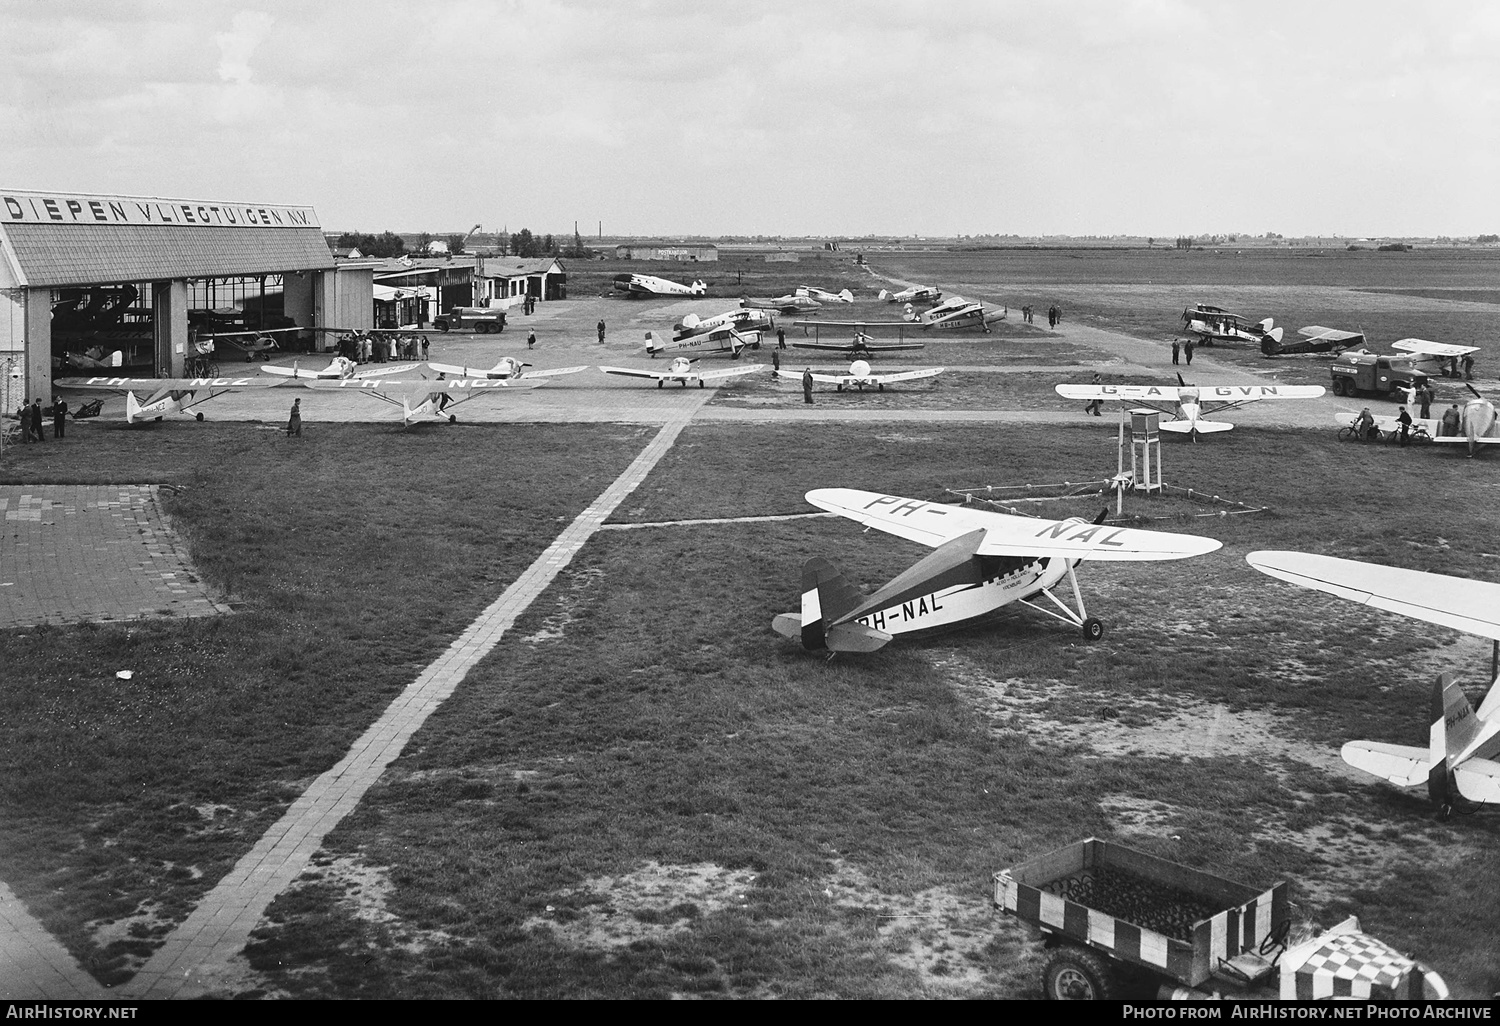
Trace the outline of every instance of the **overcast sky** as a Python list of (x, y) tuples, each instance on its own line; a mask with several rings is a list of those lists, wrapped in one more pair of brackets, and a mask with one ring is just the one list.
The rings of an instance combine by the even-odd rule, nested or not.
[(325, 228), (398, 231), (518, 228), (615, 234), (1252, 234), (1386, 236), (1500, 233), (1500, 2), (1293, 0), (1027, 0), (747, 0), (448, 0), (219, 3), (215, 0), (0, 0), (0, 187), (313, 205)]

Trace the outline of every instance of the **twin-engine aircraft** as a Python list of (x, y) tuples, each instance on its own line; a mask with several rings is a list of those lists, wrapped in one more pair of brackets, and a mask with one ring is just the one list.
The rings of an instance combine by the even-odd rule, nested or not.
[[(800, 640), (808, 651), (873, 652), (900, 634), (954, 625), (983, 618), (1014, 601), (1080, 629), (1087, 640), (1099, 640), (1105, 626), (1086, 612), (1073, 569), (1083, 560), (1134, 561), (1176, 559), (1213, 552), (1222, 543), (1203, 537), (1115, 527), (1076, 519), (1050, 521), (849, 489), (818, 489), (805, 494), (808, 503), (862, 524), (930, 547), (935, 550), (870, 596), (860, 593), (823, 557), (808, 560), (802, 571), (802, 611), (776, 616), (772, 626), (779, 634)], [(1065, 580), (1071, 590), (1076, 610), (1055, 594)]]
[(613, 288), (633, 298), (643, 296), (689, 296), (706, 294), (706, 283), (701, 280), (696, 280), (690, 285), (684, 285), (654, 276), (638, 274), (622, 274), (614, 276)]
[(1160, 430), (1189, 435), (1196, 441), (1197, 435), (1230, 431), (1234, 424), (1205, 419), (1206, 414), (1221, 413), (1263, 400), (1319, 398), (1325, 394), (1323, 386), (1270, 385), (1230, 385), (1208, 386), (1187, 385), (1179, 375), (1180, 386), (1092, 384), (1060, 384), (1054, 387), (1057, 394), (1066, 399), (1089, 401), (1117, 401), (1133, 403), (1159, 412), (1168, 418), (1159, 424)]
[(1204, 343), (1211, 344), (1217, 341), (1246, 341), (1264, 347), (1264, 341), (1269, 338), (1278, 344), (1283, 336), (1283, 329), (1274, 327), (1274, 318), (1266, 318), (1254, 324), (1242, 324), (1239, 316), (1214, 306), (1199, 304), (1191, 308), (1185, 309), (1182, 318), (1187, 331), (1198, 335)]
[(790, 342), (793, 348), (831, 351), (845, 353), (852, 357), (869, 359), (882, 352), (918, 350), (924, 348), (925, 342), (878, 342), (862, 330), (856, 329), (852, 339), (845, 342), (823, 342), (817, 339)]
[(789, 294), (777, 297), (756, 298), (747, 296), (740, 299), (741, 307), (769, 310), (783, 314), (793, 314), (818, 310), (822, 304), (809, 296)]
[(587, 369), (587, 365), (539, 370), (526, 370), (534, 365), (511, 357), (503, 357), (492, 367), (485, 369), (431, 362), (426, 363), (427, 367), (443, 375), (474, 378), (512, 380), (524, 377), (530, 379), (556, 377), (580, 372)]
[(977, 328), (987, 334), (991, 331), (991, 325), (1005, 319), (1009, 308), (989, 306), (977, 301), (970, 301), (954, 295), (926, 311), (918, 312), (908, 303), (904, 312), (905, 319), (929, 328), (954, 330)]
[(659, 389), (669, 382), (675, 382), (684, 387), (693, 382), (701, 388), (709, 381), (715, 381), (758, 372), (765, 368), (759, 364), (709, 371), (697, 371), (692, 367), (698, 358), (675, 357), (664, 371), (606, 366), (599, 366), (600, 370), (607, 374), (647, 378), (655, 380)]
[(771, 311), (753, 307), (734, 310), (709, 318), (700, 318), (695, 314), (689, 313), (674, 328), (674, 341), (680, 341), (698, 335), (706, 334), (716, 330), (732, 328), (743, 333), (774, 330), (775, 322)]
[[(283, 379), (252, 374), (240, 377), (187, 378), (182, 379), (115, 377), (66, 378), (54, 379), (54, 389), (66, 391), (105, 392), (124, 396), (126, 400), (126, 421), (131, 424), (148, 419), (159, 420), (167, 414), (186, 413), (195, 406), (221, 395), (244, 390), (276, 387), (288, 383)], [(204, 418), (200, 410), (194, 415), (200, 423)], [(137, 391), (146, 395), (144, 402), (137, 398)]]
[[(1403, 787), (1427, 786), (1428, 795), (1445, 816), (1469, 805), (1500, 804), (1500, 677), (1495, 678), (1476, 713), (1460, 686), (1446, 673), (1435, 679), (1431, 692), (1429, 740), (1426, 748), (1356, 740), (1343, 745), (1340, 755), (1349, 765)], [(1255, 551), (1245, 556), (1251, 567), (1281, 580), (1380, 609), (1500, 642), (1500, 584), (1305, 553), (1285, 551)]]
[(1352, 348), (1359, 348), (1365, 345), (1366, 338), (1363, 332), (1354, 332), (1317, 325), (1310, 325), (1297, 329), (1302, 340), (1282, 342), (1279, 336), (1274, 338), (1268, 335), (1261, 339), (1262, 354), (1269, 357), (1318, 353), (1339, 353)]
[(854, 297), (851, 291), (846, 288), (836, 293), (816, 287), (801, 284), (795, 291), (795, 296), (808, 298), (825, 303), (854, 303)]
[(883, 289), (878, 294), (878, 299), (889, 302), (900, 304), (913, 304), (917, 303), (936, 304), (942, 299), (942, 293), (940, 288), (933, 286), (914, 286), (908, 289), (893, 293)]
[[(868, 385), (882, 392), (887, 384), (930, 378), (940, 375), (946, 369), (942, 367), (879, 374), (873, 373), (870, 363), (857, 359), (850, 366), (847, 374), (835, 375), (809, 371), (813, 380), (818, 383), (835, 385), (838, 392), (856, 388), (862, 392)], [(773, 377), (778, 380), (801, 381), (802, 373), (789, 369), (773, 370)]]
[(650, 330), (645, 333), (646, 353), (653, 358), (658, 354), (672, 350), (697, 350), (704, 353), (715, 352), (728, 352), (732, 359), (737, 359), (745, 348), (760, 348), (762, 338), (759, 331), (742, 332), (732, 327), (718, 327), (702, 333), (670, 341), (658, 341)]

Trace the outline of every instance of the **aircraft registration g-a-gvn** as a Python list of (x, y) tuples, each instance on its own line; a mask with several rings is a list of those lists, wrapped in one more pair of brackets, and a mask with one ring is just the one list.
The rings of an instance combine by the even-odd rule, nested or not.
[[(931, 378), (941, 375), (945, 368), (941, 367), (878, 374), (873, 372), (870, 364), (862, 360), (857, 360), (850, 364), (848, 374), (836, 375), (807, 371), (815, 382), (835, 385), (837, 390), (856, 389), (863, 392), (867, 385), (882, 392), (887, 384)], [(772, 370), (775, 379), (799, 382), (802, 378), (802, 373), (789, 369)]]
[(598, 367), (601, 371), (607, 374), (647, 378), (655, 380), (659, 389), (669, 382), (675, 382), (684, 387), (695, 382), (701, 389), (709, 381), (716, 381), (759, 372), (764, 368), (758, 364), (708, 371), (697, 371), (692, 368), (697, 358), (677, 357), (671, 361), (666, 371), (606, 366)]
[(522, 378), (539, 379), (568, 375), (587, 370), (587, 365), (537, 370), (527, 370), (533, 365), (511, 357), (504, 357), (491, 368), (477, 368), (431, 362), (425, 364), (431, 370), (450, 377), (514, 380)]
[(795, 292), (795, 296), (810, 298), (817, 301), (828, 303), (854, 303), (854, 297), (851, 291), (846, 288), (836, 293), (816, 287), (805, 285), (799, 285)]
[[(1500, 676), (1493, 680), (1476, 713), (1452, 675), (1444, 674), (1435, 679), (1430, 696), (1430, 724), (1428, 744), (1425, 748), (1368, 741), (1351, 741), (1342, 747), (1341, 756), (1349, 765), (1403, 787), (1427, 786), (1428, 795), (1446, 817), (1455, 807), (1500, 803)], [(1305, 553), (1285, 551), (1255, 551), (1245, 556), (1251, 567), (1281, 580), (1401, 615), (1487, 638), (1500, 646), (1500, 584)]]
[[(285, 379), (252, 374), (238, 377), (186, 378), (181, 379), (114, 377), (64, 378), (54, 379), (53, 388), (66, 391), (107, 392), (124, 396), (126, 400), (126, 422), (132, 424), (146, 419), (161, 420), (166, 414), (185, 413), (193, 407), (221, 395), (244, 390), (276, 387), (287, 383)], [(203, 421), (202, 411), (195, 413), (196, 420)], [(144, 401), (137, 398), (137, 391), (145, 395)]]
[(1199, 336), (1203, 342), (1210, 345), (1217, 341), (1245, 341), (1264, 346), (1264, 340), (1268, 338), (1279, 343), (1283, 335), (1283, 330), (1274, 326), (1274, 318), (1266, 318), (1258, 322), (1246, 325), (1242, 324), (1239, 316), (1214, 306), (1199, 304), (1184, 311), (1182, 317), (1186, 330)]
[(893, 293), (883, 289), (878, 294), (878, 299), (899, 304), (909, 304), (918, 303), (935, 304), (941, 300), (942, 296), (941, 289), (933, 286), (914, 286), (908, 289)]
[[(776, 617), (772, 626), (779, 634), (800, 640), (806, 649), (834, 652), (872, 652), (900, 634), (952, 626), (986, 617), (1007, 604), (1018, 603), (1078, 628), (1089, 641), (1103, 637), (1103, 623), (1087, 615), (1074, 571), (1082, 560), (1133, 561), (1178, 559), (1213, 552), (1222, 543), (1203, 537), (1117, 527), (1075, 519), (1051, 521), (849, 489), (818, 489), (805, 494), (809, 504), (935, 550), (871, 595), (862, 594), (823, 557), (811, 559), (802, 567), (802, 611)], [(1072, 591), (1073, 607), (1056, 595), (1065, 581)]]
[(1089, 401), (1119, 401), (1137, 404), (1159, 412), (1172, 419), (1161, 421), (1160, 430), (1192, 435), (1195, 441), (1198, 434), (1230, 431), (1234, 424), (1204, 419), (1205, 415), (1220, 413), (1264, 400), (1311, 399), (1323, 396), (1326, 390), (1321, 386), (1273, 385), (1188, 385), (1184, 383), (1178, 386), (1092, 384), (1061, 384), (1054, 387), (1057, 394), (1066, 399)]
[(623, 274), (614, 276), (613, 288), (632, 298), (642, 296), (680, 296), (705, 295), (707, 286), (702, 280), (696, 280), (690, 285), (684, 285), (654, 276), (638, 274)]
[(485, 378), (412, 376), (409, 367), (407, 377), (351, 378), (333, 380), (299, 380), (278, 382), (318, 390), (354, 390), (401, 409), (403, 426), (421, 422), (438, 422), (457, 423), (455, 408), (474, 398), (492, 394), (501, 389), (529, 389), (545, 384), (545, 380), (502, 378), (493, 379)]
[(742, 332), (732, 327), (718, 327), (705, 332), (669, 341), (658, 341), (650, 330), (645, 333), (646, 353), (653, 358), (661, 353), (673, 350), (693, 350), (701, 354), (728, 352), (732, 359), (737, 359), (744, 348), (760, 348), (762, 337), (759, 331)]
[(862, 330), (856, 330), (851, 340), (839, 342), (827, 342), (816, 339), (790, 342), (793, 348), (841, 352), (853, 357), (871, 358), (880, 353), (887, 352), (917, 350), (924, 348), (925, 343), (917, 341), (878, 342)]
[(717, 330), (732, 328), (743, 333), (774, 330), (775, 324), (772, 312), (758, 308), (742, 308), (705, 319), (691, 313), (685, 316), (681, 322), (674, 326), (674, 342)]
[(1337, 354), (1347, 349), (1363, 347), (1366, 340), (1364, 333), (1330, 328), (1319, 325), (1310, 325), (1297, 329), (1302, 340), (1282, 342), (1279, 335), (1274, 338), (1267, 334), (1260, 340), (1263, 354), (1269, 357), (1327, 352)]

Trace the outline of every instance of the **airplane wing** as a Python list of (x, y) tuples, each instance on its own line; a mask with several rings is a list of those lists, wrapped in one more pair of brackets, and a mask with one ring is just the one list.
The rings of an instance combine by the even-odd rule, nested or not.
[(1318, 325), (1310, 325), (1298, 329), (1297, 333), (1310, 342), (1320, 342), (1325, 341), (1338, 343), (1365, 339), (1362, 333), (1330, 328)]
[(1221, 547), (1220, 541), (1203, 537), (1090, 524), (1080, 520), (1054, 521), (1003, 514), (985, 510), (920, 501), (854, 489), (831, 488), (809, 491), (804, 498), (812, 505), (898, 537), (935, 547), (977, 529), (987, 532), (975, 554), (1127, 561), (1176, 559), (1211, 552)]
[(607, 374), (637, 377), (659, 380), (675, 380), (681, 375), (675, 375), (669, 372), (661, 372), (630, 368), (607, 366), (600, 365), (598, 369)]
[(938, 367), (900, 372), (888, 374), (872, 375), (865, 379), (880, 384), (887, 384), (895, 382), (921, 379), (935, 377), (944, 372), (945, 368)]
[(1434, 356), (1445, 357), (1462, 356), (1479, 351), (1480, 347), (1438, 343), (1416, 338), (1408, 338), (1392, 343), (1392, 349)]
[(1060, 384), (1055, 386), (1056, 393), (1063, 398), (1078, 400), (1113, 400), (1139, 402), (1152, 401), (1174, 403), (1178, 400), (1178, 386), (1091, 384)]
[(905, 320), (875, 320), (853, 321), (818, 320), (794, 320), (791, 325), (795, 327), (845, 331), (851, 333), (871, 329), (894, 328), (902, 331), (913, 328), (913, 323)]
[(88, 391), (103, 391), (122, 395), (128, 392), (146, 393), (154, 397), (175, 392), (192, 392), (209, 389), (215, 393), (248, 389), (277, 387), (287, 383), (282, 379), (262, 377), (255, 374), (237, 377), (193, 378), (147, 378), (117, 377), (61, 378), (53, 380), (53, 387), (57, 389)]
[(1341, 750), (1341, 757), (1349, 765), (1404, 787), (1416, 786), (1426, 783), (1431, 764), (1429, 749), (1366, 741), (1354, 741), (1345, 744)]
[(753, 364), (738, 367), (699, 372), (695, 372), (696, 377), (704, 381), (711, 381), (756, 373), (765, 369), (764, 365)]
[(1500, 641), (1500, 584), (1307, 553), (1263, 550), (1249, 553), (1245, 558), (1250, 565), (1263, 573), (1294, 584), (1420, 620)]
[(834, 351), (847, 353), (868, 352), (872, 353), (914, 350), (919, 350), (925, 347), (925, 342), (870, 343), (860, 345), (850, 342), (791, 341), (789, 345), (795, 348)]

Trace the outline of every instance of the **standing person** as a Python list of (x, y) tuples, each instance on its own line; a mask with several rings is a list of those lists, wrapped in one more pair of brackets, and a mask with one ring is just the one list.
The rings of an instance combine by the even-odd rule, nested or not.
[(290, 411), (286, 432), (288, 437), (300, 437), (302, 432), (301, 425), (300, 402), (300, 398), (294, 400), (293, 404)]
[(1060, 307), (1055, 307), (1056, 315), (1056, 323), (1060, 324), (1062, 320), (1062, 312)]
[(1444, 436), (1453, 437), (1458, 435), (1461, 416), (1457, 403), (1455, 403), (1443, 414), (1441, 422), (1440, 435)]
[(779, 371), (780, 365), (780, 350), (772, 350), (773, 372)]
[(1191, 338), (1184, 343), (1184, 351), (1185, 361), (1188, 366), (1191, 366), (1194, 349), (1194, 345)]
[(1399, 409), (1397, 421), (1399, 426), (1400, 434), (1399, 445), (1404, 448), (1408, 445), (1410, 430), (1412, 423), (1412, 419), (1404, 404)]
[(778, 350), (786, 350), (785, 336), (784, 328), (778, 327), (777, 332)]
[(1174, 339), (1171, 346), (1171, 359), (1173, 365), (1179, 365), (1180, 345), (1179, 341)]
[(528, 350), (534, 349), (536, 342), (536, 335), (534, 330), (531, 330), (528, 335), (527, 342)]
[(605, 342), (606, 332), (606, 326), (605, 322), (602, 318), (598, 321), (597, 328), (598, 341), (601, 345)]
[(1475, 361), (1472, 354), (1466, 354), (1462, 360), (1463, 371), (1465, 380), (1472, 380)]
[(23, 398), (16, 414), (17, 419), (21, 434), (21, 440), (22, 444), (30, 442), (29, 411), (28, 405)]
[[(1100, 409), (1101, 409), (1103, 400), (1099, 398), (1095, 398), (1085, 407), (1085, 413), (1097, 417), (1101, 416)], [(1096, 386), (1102, 385), (1102, 378), (1100, 373), (1094, 372), (1092, 383)]]
[(430, 344), (428, 337), (424, 334), (421, 340), (421, 354), (424, 362), (428, 359)]
[(60, 397), (55, 397), (53, 403), (54, 439), (63, 439), (65, 432), (65, 423), (68, 406), (64, 399)]
[(1420, 407), (1419, 417), (1423, 419), (1430, 419), (1430, 405), (1435, 396), (1429, 384), (1425, 384), (1419, 389), (1418, 396)]
[(1049, 328), (1055, 328), (1056, 324), (1056, 317), (1057, 311), (1055, 305), (1053, 306), (1049, 306), (1048, 317)]
[(812, 392), (813, 384), (813, 379), (809, 368), (805, 368), (802, 378), (802, 386), (804, 394), (804, 400), (806, 404), (813, 404)]
[(29, 431), (34, 433), (36, 441), (41, 442), (45, 441), (43, 430), (43, 416), (39, 398), (35, 398), (29, 412)]

